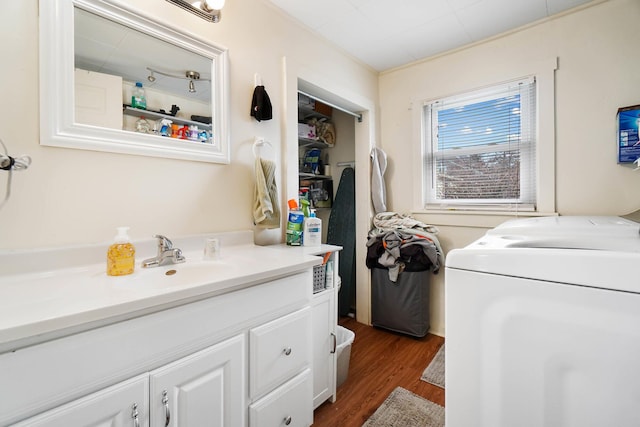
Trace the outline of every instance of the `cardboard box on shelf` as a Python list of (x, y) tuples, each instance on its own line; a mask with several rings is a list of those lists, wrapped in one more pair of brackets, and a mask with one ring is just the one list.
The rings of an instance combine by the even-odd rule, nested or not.
[(317, 139), (316, 129), (315, 126), (302, 123), (298, 123), (298, 137), (312, 139)]
[(320, 114), (331, 117), (332, 113), (332, 107), (318, 101), (316, 101), (314, 111), (315, 111)]

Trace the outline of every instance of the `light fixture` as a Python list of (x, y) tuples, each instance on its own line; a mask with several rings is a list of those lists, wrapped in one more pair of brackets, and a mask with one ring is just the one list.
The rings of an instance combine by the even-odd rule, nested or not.
[(219, 22), (221, 17), (221, 10), (224, 6), (226, 0), (203, 0), (199, 1), (181, 0), (166, 0), (169, 2), (202, 18), (210, 22), (215, 23)]
[(153, 73), (156, 73), (168, 77), (179, 79), (184, 79), (189, 80), (188, 87), (188, 91), (191, 93), (195, 93), (196, 91), (194, 80), (210, 81), (210, 79), (201, 79), (199, 72), (191, 70), (187, 70), (183, 76), (165, 72), (150, 68), (151, 67), (145, 67), (150, 73), (147, 78), (150, 82), (154, 82), (156, 79)]
[(186, 76), (189, 80), (188, 89), (190, 93), (194, 93), (196, 92), (195, 85), (193, 81), (194, 80), (199, 80), (201, 75), (197, 72), (193, 71), (186, 71)]

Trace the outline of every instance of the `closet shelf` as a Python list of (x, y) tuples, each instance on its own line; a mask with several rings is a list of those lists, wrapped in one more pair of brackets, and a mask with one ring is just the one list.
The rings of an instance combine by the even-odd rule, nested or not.
[(299, 147), (320, 148), (330, 148), (330, 146), (324, 142), (319, 140), (299, 137), (298, 139), (298, 143)]
[(321, 119), (330, 120), (331, 118), (330, 116), (320, 113), (316, 111), (309, 106), (298, 103), (298, 111), (299, 121), (302, 121), (314, 118)]
[(300, 172), (299, 174), (299, 178), (308, 179), (317, 179), (319, 180), (332, 179), (332, 176), (328, 175), (319, 175), (317, 174)]

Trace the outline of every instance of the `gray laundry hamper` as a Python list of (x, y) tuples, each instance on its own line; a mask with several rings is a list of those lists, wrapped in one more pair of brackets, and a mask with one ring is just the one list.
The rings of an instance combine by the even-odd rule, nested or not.
[(427, 334), (430, 325), (429, 316), (429, 305), (430, 271), (402, 272), (395, 283), (390, 280), (388, 269), (378, 268), (372, 268), (372, 292), (371, 301), (372, 305), (371, 320), (373, 326), (417, 337), (423, 337)]

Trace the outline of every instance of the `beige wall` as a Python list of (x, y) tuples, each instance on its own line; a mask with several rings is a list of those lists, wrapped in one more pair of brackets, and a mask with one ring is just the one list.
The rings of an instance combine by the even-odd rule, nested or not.
[[(617, 215), (640, 209), (640, 173), (616, 163), (616, 110), (621, 107), (640, 103), (640, 56), (637, 49), (640, 44), (640, 3), (636, 0), (611, 0), (595, 3), (574, 12), (453, 53), (382, 74), (380, 78), (381, 144), (391, 160), (388, 172), (389, 200), (390, 209), (399, 212), (414, 212), (415, 217), (440, 227), (440, 235), (445, 251), (464, 246), (482, 235), (485, 230), (509, 218), (504, 216), (436, 215), (421, 211), (414, 199), (414, 191), (420, 185), (417, 168), (412, 162), (416, 139), (415, 115), (411, 108), (421, 108), (411, 101), (450, 95), (465, 89), (497, 83), (506, 70), (515, 69), (525, 64), (557, 57), (555, 104), (556, 164), (555, 204), (557, 213), (564, 215), (586, 214)], [(444, 277), (442, 273), (433, 278), (431, 313), (432, 332), (444, 334), (443, 291)], [(543, 173), (553, 173), (554, 164), (543, 164)]]
[[(515, 64), (558, 57), (556, 76), (556, 207), (559, 214), (620, 214), (640, 208), (640, 173), (616, 164), (615, 113), (618, 107), (640, 103), (640, 31), (640, 3), (636, 0), (610, 0), (472, 47), (379, 75), (303, 30), (260, 0), (230, 1), (224, 9), (222, 22), (214, 25), (182, 12), (168, 3), (133, 0), (128, 3), (160, 19), (169, 20), (229, 48), (231, 87), (231, 165), (223, 165), (39, 146), (38, 125), (38, 0), (1, 3), (0, 32), (4, 60), (0, 66), (0, 135), (11, 155), (29, 154), (34, 160), (30, 170), (14, 173), (11, 199), (0, 211), (0, 250), (110, 241), (117, 225), (130, 225), (134, 240), (161, 233), (171, 236), (214, 231), (252, 229), (253, 158), (250, 146), (257, 135), (273, 143), (282, 183), (281, 198), (294, 197), (297, 192), (295, 126), (295, 90), (297, 77), (324, 87), (370, 111), (356, 130), (356, 140), (379, 141), (390, 159), (386, 176), (389, 210), (414, 213), (417, 218), (439, 226), (445, 251), (464, 246), (482, 235), (486, 229), (508, 218), (503, 216), (437, 215), (416, 211), (413, 195), (418, 181), (414, 164), (415, 122), (411, 102), (418, 97), (435, 97), (490, 83), (497, 73)], [(248, 116), (255, 72), (260, 74), (274, 105), (274, 120), (259, 123)], [(432, 288), (432, 331), (444, 334), (443, 291), (444, 273), (435, 276)], [(358, 225), (363, 229), (368, 228), (367, 168), (358, 167)], [(358, 283), (360, 321), (368, 319), (368, 283)], [(256, 234), (257, 243), (280, 242), (281, 230)], [(355, 158), (359, 165), (367, 164), (370, 146), (357, 144)], [(367, 277), (363, 252), (358, 253), (358, 277)], [(0, 197), (4, 196), (7, 174), (0, 171)], [(358, 239), (362, 242), (367, 232), (360, 232)], [(378, 89), (380, 113), (377, 117)]]
[[(229, 1), (224, 9), (220, 24), (210, 24), (163, 1), (132, 0), (127, 3), (149, 15), (176, 24), (228, 48), (230, 56), (231, 106), (231, 165), (223, 165), (39, 146), (38, 127), (38, 0), (17, 1), (0, 4), (0, 37), (4, 59), (0, 68), (0, 136), (12, 156), (27, 154), (34, 158), (30, 170), (14, 173), (11, 198), (0, 212), (0, 249), (29, 248), (110, 241), (117, 225), (129, 225), (133, 239), (148, 238), (157, 233), (175, 236), (206, 232), (252, 229), (253, 157), (251, 146), (255, 136), (262, 136), (273, 144), (281, 181), (280, 193), (283, 203), (289, 193), (296, 194), (298, 188), (286, 188), (286, 166), (288, 153), (297, 153), (297, 148), (287, 150), (285, 144), (288, 126), (296, 130), (295, 120), (286, 122), (285, 99), (296, 100), (287, 79), (296, 79), (297, 70), (315, 70), (319, 80), (331, 82), (332, 89), (348, 88), (348, 95), (355, 93), (362, 99), (377, 100), (377, 74), (299, 27), (275, 9), (258, 0)], [(255, 72), (260, 74), (273, 103), (274, 120), (257, 123), (249, 114)], [(279, 242), (282, 236), (281, 230), (255, 234), (257, 243)], [(7, 173), (0, 171), (0, 198), (4, 195)], [(283, 57), (293, 66), (286, 73)]]

